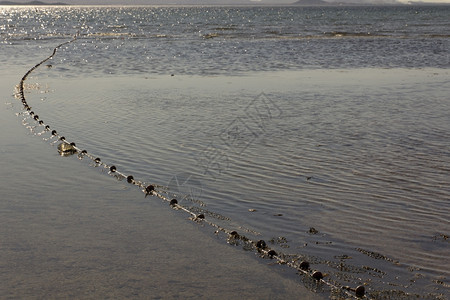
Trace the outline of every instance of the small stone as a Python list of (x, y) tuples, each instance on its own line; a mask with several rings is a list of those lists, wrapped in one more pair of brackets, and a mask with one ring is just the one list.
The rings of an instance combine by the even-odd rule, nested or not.
[(57, 148), (58, 148), (58, 151), (61, 156), (69, 156), (75, 154), (77, 151), (74, 147), (73, 145), (63, 142), (59, 144)]
[(319, 233), (319, 231), (313, 227), (310, 227), (309, 232), (311, 234), (315, 234)]
[(355, 295), (358, 297), (363, 297), (365, 293), (365, 287), (363, 285), (359, 285), (355, 290)]

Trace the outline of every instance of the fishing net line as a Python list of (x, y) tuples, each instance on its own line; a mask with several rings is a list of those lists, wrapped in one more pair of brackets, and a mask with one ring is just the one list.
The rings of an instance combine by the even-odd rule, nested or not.
[[(380, 293), (375, 297), (365, 291), (369, 283), (363, 280), (351, 286), (340, 283), (338, 278), (332, 278), (317, 268), (312, 268), (311, 264), (323, 263), (319, 259), (305, 255), (291, 254), (284, 253), (278, 249), (274, 249), (266, 241), (249, 238), (245, 233), (244, 226), (242, 232), (228, 228), (224, 225), (218, 224), (217, 220), (225, 217), (202, 208), (202, 202), (197, 206), (190, 207), (186, 205), (182, 205), (177, 197), (186, 197), (187, 195), (176, 195), (166, 186), (140, 180), (131, 174), (121, 171), (112, 163), (106, 162), (92, 152), (78, 146), (74, 141), (70, 141), (46, 122), (32, 109), (25, 96), (25, 82), (33, 72), (55, 56), (61, 47), (74, 43), (83, 37), (78, 33), (72, 39), (56, 46), (51, 54), (27, 71), (20, 81), (16, 97), (22, 102), (23, 110), (19, 115), (23, 117), (22, 123), (35, 135), (42, 136), (53, 145), (58, 144), (58, 152), (63, 156), (77, 155), (79, 159), (89, 159), (95, 167), (102, 169), (109, 175), (120, 181), (124, 181), (142, 191), (145, 198), (158, 198), (168, 204), (170, 208), (180, 211), (188, 215), (190, 220), (196, 223), (211, 227), (216, 235), (223, 236), (225, 241), (230, 245), (241, 246), (246, 251), (251, 251), (263, 259), (269, 259), (276, 263), (295, 270), (302, 278), (304, 285), (311, 290), (318, 292), (324, 292), (327, 288), (332, 297), (340, 298), (380, 298)], [(333, 266), (337, 269), (345, 268), (356, 273), (367, 272), (378, 278), (383, 272), (375, 268), (362, 270), (361, 268), (342, 263), (347, 258), (343, 257), (340, 264)], [(360, 248), (358, 251), (370, 257), (377, 254)], [(191, 199), (194, 203), (197, 199)], [(282, 244), (283, 240), (277, 243)]]

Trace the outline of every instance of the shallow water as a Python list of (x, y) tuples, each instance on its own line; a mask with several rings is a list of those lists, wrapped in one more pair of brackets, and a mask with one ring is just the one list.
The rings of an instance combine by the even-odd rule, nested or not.
[[(25, 7), (2, 8), (0, 42), (5, 55), (0, 62), (5, 63), (13, 57), (22, 57), (27, 49), (45, 47), (51, 42), (68, 40), (77, 32), (84, 36), (84, 41), (61, 50), (69, 53), (63, 57), (67, 77), (82, 73), (100, 76), (107, 74), (183, 74), (202, 75), (221, 74), (234, 75), (254, 71), (312, 69), (381, 67), (398, 68), (449, 67), (450, 63), (447, 49), (449, 48), (448, 21), (449, 6), (423, 7), (408, 6), (398, 7), (270, 7), (68, 7), (29, 8)], [(70, 68), (75, 68), (76, 72), (70, 74)]]
[[(432, 86), (444, 86), (449, 78), (448, 70), (364, 70), (314, 71), (267, 73), (243, 77), (213, 77), (171, 76), (71, 79), (46, 77), (42, 74), (32, 80), (45, 87), (46, 93), (39, 91), (28, 96), (36, 111), (45, 112), (47, 124), (57, 124), (59, 132), (72, 141), (136, 178), (163, 186), (179, 199), (181, 204), (205, 212), (216, 224), (244, 233), (253, 239), (274, 240), (275, 247), (288, 253), (314, 257), (318, 268), (324, 268), (336, 277), (340, 276), (334, 264), (339, 264), (343, 255), (353, 257), (345, 261), (354, 266), (381, 269), (384, 275), (379, 279), (368, 273), (366, 279), (374, 290), (384, 289), (384, 279), (396, 285), (407, 285), (407, 291), (419, 293), (423, 284), (447, 278), (448, 270), (443, 263), (447, 256), (448, 245), (444, 237), (448, 229), (447, 216), (449, 189), (447, 182), (449, 161), (447, 120), (448, 114), (447, 91)], [(380, 262), (369, 257), (373, 252), (387, 258)], [(343, 284), (352, 284), (354, 279), (345, 279)], [(314, 235), (310, 231), (311, 226), (320, 232)], [(251, 116), (248, 111), (267, 114)]]
[[(155, 185), (193, 211), (205, 214), (208, 220), (255, 240), (264, 239), (277, 251), (309, 260), (314, 268), (328, 274), (326, 280), (339, 286), (365, 284), (371, 298), (440, 297), (448, 296), (448, 235), (450, 148), (450, 117), (448, 57), (434, 47), (430, 59), (414, 55), (414, 61), (420, 69), (408, 69), (409, 63), (397, 54), (384, 66), (380, 60), (370, 60), (376, 65), (358, 63), (367, 59), (353, 51), (351, 66), (341, 61), (338, 55), (327, 59), (341, 62), (324, 69), (318, 62), (302, 71), (296, 57), (286, 52), (281, 58), (265, 57), (259, 66), (254, 55), (235, 55), (236, 61), (225, 55), (229, 65), (215, 51), (232, 46), (236, 39), (251, 51), (263, 51), (258, 42), (271, 49), (271, 40), (259, 35), (257, 41), (235, 36), (212, 43), (219, 48), (204, 48), (205, 54), (220, 58), (191, 60), (195, 48), (211, 39), (190, 37), (187, 57), (166, 56), (170, 63), (160, 59), (142, 61), (142, 45), (149, 42), (148, 36), (122, 39), (115, 28), (111, 37), (92, 37), (92, 28), (74, 42), (61, 49), (53, 59), (36, 70), (26, 82), (26, 99), (40, 118), (67, 139), (125, 173)], [(37, 142), (37, 153), (51, 151), (52, 155), (41, 162), (31, 156), (32, 165), (23, 163), (14, 149), (8, 150), (18, 168), (51, 168), (46, 181), (57, 178), (62, 184), (50, 185), (42, 197), (60, 194), (59, 185), (71, 185), (66, 176), (68, 165), (78, 165), (85, 182), (79, 184), (86, 199), (121, 198), (116, 205), (136, 205), (142, 219), (146, 210), (161, 206), (155, 197), (146, 198), (133, 187), (102, 174), (85, 159), (80, 162), (74, 157), (57, 158), (55, 139), (40, 126), (30, 132), (32, 137), (25, 147)], [(16, 84), (28, 69), (50, 54), (61, 39), (56, 34), (52, 41), (21, 41), (6, 50), (18, 49), (18, 65), (4, 73), (18, 74)], [(448, 37), (422, 38), (425, 33), (405, 32), (399, 40), (397, 29), (387, 36), (402, 44), (396, 51), (407, 51), (411, 44), (427, 51), (423, 44), (448, 44)], [(391, 46), (379, 40), (363, 41), (359, 37), (340, 40), (321, 38), (327, 46), (338, 45), (343, 49), (348, 41), (364, 48), (374, 41), (387, 52)], [(187, 44), (185, 35), (153, 44), (155, 53), (164, 54), (157, 47), (171, 45), (177, 52)], [(330, 296), (333, 292), (313, 287), (300, 276), (304, 286), (316, 291), (315, 296)], [(26, 177), (23, 181), (39, 190), (48, 187), (36, 178)], [(6, 106), (11, 113), (20, 111), (20, 103), (10, 97)], [(188, 215), (163, 217), (153, 224), (184, 220)], [(204, 225), (206, 240), (216, 238), (213, 228)], [(127, 223), (132, 219), (119, 209), (115, 213)], [(98, 216), (106, 200), (102, 201), (89, 217)], [(158, 250), (172, 248), (157, 238)], [(24, 114), (17, 119), (34, 125), (28, 115)], [(291, 280), (298, 280), (294, 273), (281, 268)], [(253, 256), (237, 247), (236, 252), (246, 258)], [(140, 231), (137, 227), (130, 242), (136, 242)], [(74, 212), (85, 209), (86, 203), (73, 208)], [(17, 133), (10, 140), (28, 138)], [(35, 47), (42, 47), (37, 54), (30, 55)], [(15, 189), (6, 189), (8, 197), (15, 193)], [(62, 193), (63, 200), (68, 196), (78, 192)], [(168, 232), (160, 228), (159, 235), (164, 237)], [(36, 208), (44, 215), (46, 206)], [(279, 294), (286, 295), (292, 291), (288, 288)], [(109, 236), (124, 236), (116, 231)], [(116, 256), (123, 260), (126, 252)], [(111, 215), (101, 222), (109, 222)]]
[(1, 299), (78, 298), (88, 299), (111, 298), (157, 299), (190, 298), (236, 298), (245, 297), (250, 299), (263, 298), (285, 299), (301, 295), (307, 299), (319, 299), (323, 297), (308, 290), (288, 271), (261, 263), (254, 254), (238, 251), (219, 240), (205, 228), (187, 219), (185, 215), (170, 209), (157, 199), (144, 198), (141, 192), (125, 182), (119, 182), (89, 166), (88, 162), (79, 160), (75, 157), (61, 157), (53, 147), (30, 133), (13, 113), (16, 106), (9, 95), (15, 83), (15, 78), (5, 76), (1, 84), (2, 98), (8, 102), (0, 108), (0, 123), (2, 127), (0, 147), (1, 158), (0, 249), (0, 293)]

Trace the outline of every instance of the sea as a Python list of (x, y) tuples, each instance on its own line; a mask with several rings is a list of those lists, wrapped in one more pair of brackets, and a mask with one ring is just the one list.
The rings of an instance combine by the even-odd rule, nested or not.
[[(143, 298), (147, 299), (226, 298), (290, 299), (297, 295), (301, 299), (446, 299), (450, 298), (450, 6), (404, 5), (392, 6), (0, 6), (0, 68), (2, 76), (2, 102), (0, 226), (0, 298)], [(58, 145), (74, 143), (74, 152), (58, 153)]]

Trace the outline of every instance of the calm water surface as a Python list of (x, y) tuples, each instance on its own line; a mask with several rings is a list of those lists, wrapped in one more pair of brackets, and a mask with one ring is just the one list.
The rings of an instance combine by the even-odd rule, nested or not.
[(449, 250), (450, 172), (450, 114), (448, 9), (441, 7), (311, 8), (132, 7), (122, 8), (2, 8), (1, 20), (0, 63), (24, 69), (17, 75), (18, 81), (28, 69), (52, 53), (54, 47), (78, 33), (78, 39), (60, 49), (54, 58), (36, 70), (26, 83), (27, 99), (41, 118), (68, 139), (137, 178), (160, 185), (162, 190), (178, 198), (181, 204), (205, 215), (217, 224), (242, 233), (254, 240), (263, 239), (279, 251), (308, 259), (314, 267), (328, 274), (327, 280), (342, 285), (366, 284), (373, 298), (409, 297), (406, 293), (432, 298), (448, 296), (450, 270), (446, 266)]

